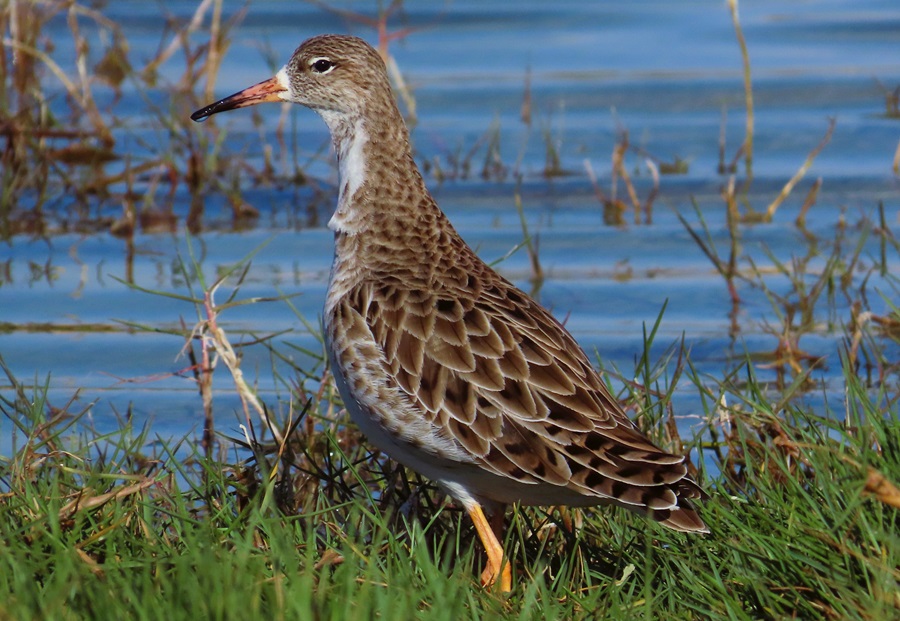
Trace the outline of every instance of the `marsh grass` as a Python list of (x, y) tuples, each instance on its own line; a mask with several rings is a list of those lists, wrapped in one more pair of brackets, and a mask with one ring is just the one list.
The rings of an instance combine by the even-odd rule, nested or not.
[[(8, 2), (0, 6), (0, 29), (4, 53), (0, 57), (0, 136), (5, 143), (0, 160), (0, 234), (5, 240), (16, 234), (47, 235), (74, 230), (85, 232), (108, 231), (129, 239), (135, 231), (175, 231), (180, 217), (173, 211), (173, 199), (180, 186), (185, 186), (192, 200), (184, 221), (192, 232), (202, 230), (204, 224), (203, 197), (218, 193), (225, 196), (237, 224), (257, 216), (255, 209), (242, 200), (239, 179), (248, 176), (263, 184), (275, 175), (268, 163), (257, 170), (232, 158), (220, 158), (221, 132), (200, 129), (186, 115), (211, 93), (227, 43), (229, 30), (240, 22), (243, 11), (227, 22), (222, 19), (222, 0), (204, 0), (187, 23), (172, 23), (167, 42), (161, 41), (159, 54), (137, 67), (129, 55), (129, 45), (119, 25), (88, 3), (47, 0), (39, 2)], [(159, 129), (158, 141), (151, 140), (130, 119), (122, 93), (125, 84), (146, 102), (146, 111)], [(162, 81), (160, 69), (177, 51), (184, 60), (182, 75), (173, 83)], [(68, 29), (51, 29), (48, 24), (64, 19)]]
[[(900, 613), (900, 488), (900, 425), (893, 366), (870, 378), (863, 372), (862, 357), (892, 365), (884, 354), (898, 339), (896, 307), (890, 316), (849, 326), (842, 362), (846, 398), (813, 410), (806, 403), (818, 390), (807, 369), (785, 382), (763, 382), (750, 358), (719, 379), (697, 373), (683, 342), (674, 342), (652, 357), (664, 313), (645, 331), (643, 352), (631, 370), (608, 373), (625, 388), (620, 396), (645, 431), (668, 448), (691, 455), (696, 475), (711, 495), (700, 508), (711, 535), (681, 536), (619, 509), (512, 508), (505, 545), (520, 585), (506, 598), (482, 589), (477, 582), (483, 555), (469, 520), (430, 484), (371, 449), (347, 419), (326, 373), (300, 367), (278, 375), (287, 403), (266, 403), (236, 415), (240, 435), (215, 434), (216, 450), (210, 450), (211, 427), (200, 438), (153, 439), (150, 427), (136, 428), (126, 415), (114, 432), (101, 433), (90, 425), (94, 403), (81, 409), (47, 402), (51, 379), (22, 382), (0, 361), (11, 389), (0, 396), (0, 429), (12, 442), (11, 453), (0, 465), (0, 589), (9, 594), (2, 611), (10, 618), (248, 618), (472, 618), (885, 619)], [(182, 269), (186, 291), (179, 299), (196, 312), (197, 324), (172, 333), (194, 350), (200, 400), (214, 408), (214, 394), (204, 392), (214, 372), (232, 377), (236, 391), (253, 394), (234, 363), (214, 364), (245, 347), (264, 347), (282, 362), (290, 359), (290, 349), (274, 335), (258, 335), (233, 347), (221, 326), (234, 306), (266, 302), (240, 296), (250, 256), (208, 279), (190, 251)], [(671, 404), (675, 392), (696, 391), (701, 404), (689, 437), (681, 435)], [(835, 264), (853, 264), (858, 247), (836, 242)], [(831, 298), (806, 294), (819, 307)]]
[[(283, 113), (272, 138), (262, 133), (256, 146), (263, 154), (261, 163), (229, 156), (222, 148), (226, 133), (213, 119), (202, 127), (189, 120), (189, 112), (214, 99), (215, 85), (233, 30), (245, 18), (246, 6), (225, 19), (222, 0), (202, 0), (188, 19), (167, 18), (156, 55), (136, 62), (122, 28), (91, 3), (66, 0), (10, 1), (0, 5), (0, 29), (3, 52), (0, 56), (0, 149), (0, 240), (17, 235), (47, 236), (76, 230), (85, 233), (108, 232), (131, 241), (135, 232), (175, 232), (182, 223), (194, 234), (210, 228), (215, 221), (203, 208), (210, 196), (222, 197), (230, 212), (232, 228), (240, 229), (255, 221), (260, 211), (243, 198), (242, 188), (248, 185), (305, 184), (308, 179), (296, 139), (288, 135), (287, 116)], [(391, 42), (409, 35), (411, 28), (388, 29), (388, 22), (403, 6), (396, 0), (371, 18), (316, 2), (310, 3), (377, 30), (379, 47), (411, 124), (415, 123), (416, 99), (388, 48)], [(122, 97), (125, 89), (142, 100), (154, 131), (134, 121), (133, 98)], [(187, 214), (175, 211), (176, 196), (188, 203)], [(67, 28), (50, 27), (64, 19)]]
[[(684, 163), (677, 159), (670, 165), (662, 167), (653, 156), (631, 146), (627, 129), (620, 126), (617, 140), (613, 149), (608, 193), (603, 190), (589, 158), (584, 160), (584, 167), (596, 197), (603, 207), (603, 220), (606, 225), (615, 226), (623, 226), (627, 224), (625, 216), (629, 208), (633, 211), (633, 225), (652, 225), (653, 204), (659, 192), (660, 182), (660, 169), (665, 170), (669, 174), (680, 174), (685, 171)], [(643, 163), (653, 183), (643, 200), (639, 197), (626, 163), (626, 155), (634, 149), (643, 157)], [(624, 187), (627, 200), (619, 197), (619, 182), (620, 178)]]
[[(92, 618), (110, 615), (133, 618), (342, 618), (379, 615), (391, 618), (804, 618), (887, 619), (900, 612), (900, 512), (900, 435), (896, 393), (864, 384), (845, 356), (846, 400), (815, 416), (804, 406), (802, 378), (781, 389), (759, 381), (749, 363), (719, 382), (696, 374), (682, 346), (674, 343), (659, 361), (642, 356), (624, 397), (639, 410), (638, 422), (665, 445), (697, 455), (700, 479), (712, 495), (701, 507), (712, 534), (701, 538), (675, 534), (624, 511), (519, 508), (511, 513), (506, 545), (521, 585), (507, 600), (479, 588), (476, 575), (482, 561), (471, 524), (430, 485), (369, 449), (343, 418), (329, 389), (294, 392), (295, 405), (282, 441), (258, 440), (252, 420), (246, 437), (222, 441), (241, 449), (211, 452), (191, 438), (153, 440), (150, 428), (137, 428), (125, 417), (113, 433), (99, 433), (90, 424), (91, 405), (79, 411), (47, 402), (49, 380), (23, 383), (2, 364), (12, 390), (0, 397), (0, 427), (13, 443), (12, 453), (0, 463), (0, 587), (7, 595), (2, 608), (8, 618)], [(701, 425), (686, 439), (670, 424), (669, 396), (684, 382), (702, 395)], [(647, 331), (649, 353), (658, 324)]]

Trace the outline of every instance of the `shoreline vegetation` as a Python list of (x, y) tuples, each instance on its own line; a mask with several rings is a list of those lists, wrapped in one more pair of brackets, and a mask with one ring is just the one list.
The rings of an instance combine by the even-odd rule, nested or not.
[[(808, 241), (788, 264), (774, 257), (766, 270), (747, 259), (740, 241), (747, 228), (772, 220), (831, 137), (836, 122), (823, 122), (822, 138), (764, 205), (751, 205), (752, 169), (766, 154), (753, 149), (752, 44), (744, 40), (736, 0), (728, 2), (743, 65), (747, 132), (732, 154), (722, 137), (719, 156), (727, 237), (714, 235), (696, 204), (677, 215), (687, 233), (721, 279), (735, 334), (745, 288), (761, 290), (772, 307), (767, 330), (776, 346), (769, 352), (754, 352), (716, 377), (696, 371), (684, 340), (650, 354), (665, 312), (647, 330), (633, 370), (605, 369), (624, 388), (619, 397), (639, 424), (661, 446), (690, 455), (696, 476), (711, 496), (699, 509), (712, 534), (689, 538), (617, 509), (513, 508), (505, 544), (520, 587), (508, 598), (480, 589), (476, 577), (484, 561), (472, 526), (431, 484), (372, 450), (344, 415), (320, 350), (301, 352), (316, 365), (296, 367), (291, 347), (272, 334), (232, 343), (221, 321), (234, 307), (265, 303), (291, 304), (291, 296), (244, 297), (240, 290), (253, 256), (245, 257), (209, 282), (195, 255), (180, 260), (181, 294), (148, 289), (126, 274), (122, 287), (176, 299), (192, 308), (197, 322), (174, 330), (198, 389), (201, 437), (161, 438), (125, 410), (114, 433), (96, 430), (90, 414), (103, 403), (49, 403), (54, 377), (17, 378), (0, 351), (0, 432), (9, 438), (10, 454), (0, 456), (0, 618), (292, 619), (405, 618), (882, 619), (900, 617), (900, 426), (898, 385), (900, 328), (897, 264), (900, 242), (884, 204), (874, 204), (858, 221), (834, 228), (834, 240), (813, 239), (804, 232), (823, 180), (813, 182), (794, 225)], [(52, 0), (0, 5), (0, 145), (0, 236), (5, 244), (72, 231), (133, 239), (138, 231), (182, 231), (191, 253), (195, 236), (209, 229), (203, 203), (211, 195), (223, 197), (236, 230), (260, 217), (240, 188), (315, 185), (298, 156), (284, 114), (274, 132), (262, 132), (264, 158), (258, 168), (227, 152), (222, 127), (192, 124), (187, 112), (209, 102), (232, 33), (250, 7), (226, 17), (220, 0), (202, 0), (188, 23), (171, 23), (154, 59), (135, 68), (123, 30), (91, 4)], [(666, 176), (687, 170), (688, 162), (658, 160), (633, 145), (622, 127), (606, 176), (585, 163), (586, 177), (609, 226), (648, 226)], [(535, 291), (545, 278), (539, 249), (523, 212), (520, 164), (502, 159), (498, 125), (458, 158), (427, 162), (428, 175), (438, 182), (472, 176), (489, 183), (512, 180), (511, 207), (518, 208)], [(169, 142), (137, 159), (115, 107), (125, 83), (147, 101), (147, 122), (165, 128)], [(821, 330), (822, 315), (839, 346), (843, 400), (808, 405), (826, 391), (814, 375), (822, 360), (805, 352), (802, 341)], [(349, 13), (344, 17), (374, 27), (404, 108), (414, 118), (416, 101), (389, 49), (412, 31), (390, 27), (403, 5), (394, 0), (373, 19)], [(283, 399), (276, 404), (262, 402), (241, 369), (242, 351), (264, 348)], [(229, 378), (241, 400), (240, 437), (230, 437), (214, 427), (213, 376)], [(697, 394), (702, 408), (689, 438), (677, 426), (671, 400), (677, 389)], [(546, 144), (545, 179), (563, 174), (556, 138), (548, 127), (535, 129)], [(186, 60), (179, 80), (161, 86), (160, 67), (176, 54)], [(49, 20), (66, 20), (72, 40), (50, 44), (43, 32)], [(74, 74), (56, 64), (53, 45), (74, 49)], [(80, 329), (158, 331), (157, 326), (110, 323)], [(521, 118), (532, 128), (530, 77), (525, 77)], [(886, 114), (898, 116), (896, 91), (885, 86)], [(51, 326), (0, 324), (0, 331), (55, 330)], [(191, 208), (176, 215), (172, 198), (186, 191)], [(315, 335), (319, 327), (297, 313), (297, 323)], [(775, 369), (775, 381), (759, 380), (759, 369)], [(65, 95), (48, 95), (47, 84), (54, 79)], [(849, 316), (837, 314), (838, 301), (850, 308)], [(873, 273), (887, 288), (868, 286)], [(847, 228), (862, 232), (853, 244)], [(151, 95), (161, 87), (166, 103)]]

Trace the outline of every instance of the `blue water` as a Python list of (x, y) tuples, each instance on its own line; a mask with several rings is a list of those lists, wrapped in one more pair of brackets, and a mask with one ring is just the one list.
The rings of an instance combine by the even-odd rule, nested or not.
[[(536, 296), (566, 324), (586, 350), (630, 379), (643, 346), (642, 333), (666, 306), (653, 354), (684, 338), (698, 371), (719, 380), (747, 355), (774, 351), (780, 308), (758, 288), (740, 282), (741, 304), (734, 319), (726, 285), (676, 217), (679, 213), (697, 228), (696, 203), (721, 254), (728, 252), (724, 205), (719, 192), (728, 178), (717, 173), (719, 137), (724, 115), (727, 160), (732, 158), (744, 135), (742, 65), (727, 6), (721, 2), (428, 2), (410, 3), (390, 24), (413, 30), (389, 49), (417, 99), (413, 144), (435, 196), (465, 239), (490, 262), (505, 256), (524, 239), (513, 196), (519, 190), (529, 230), (537, 241), (545, 279)], [(128, 407), (158, 434), (178, 436), (199, 429), (203, 411), (178, 336), (164, 333), (198, 321), (192, 304), (127, 288), (128, 274), (139, 287), (188, 295), (179, 266), (193, 244), (208, 281), (249, 253), (258, 250), (237, 297), (289, 295), (300, 316), (317, 326), (332, 252), (331, 234), (325, 227), (336, 192), (336, 174), (324, 125), (312, 112), (288, 110), (284, 150), (274, 136), (282, 111), (273, 105), (215, 117), (215, 127), (227, 129), (223, 152), (259, 168), (265, 148), (271, 149), (276, 173), (291, 175), (295, 159), (313, 179), (309, 185), (254, 186), (249, 175), (243, 180), (241, 198), (261, 212), (257, 222), (236, 230), (224, 195), (212, 193), (205, 200), (204, 232), (188, 241), (183, 228), (191, 197), (182, 183), (169, 199), (166, 182), (155, 189), (148, 204), (179, 216), (175, 234), (137, 231), (131, 255), (126, 242), (105, 232), (78, 234), (57, 224), (46, 240), (17, 235), (0, 248), (0, 320), (19, 327), (0, 334), (0, 354), (21, 381), (50, 379), (52, 405), (96, 403), (90, 413), (98, 428), (113, 428)], [(886, 117), (883, 89), (900, 85), (900, 6), (894, 1), (760, 1), (741, 4), (741, 18), (752, 62), (756, 116), (754, 179), (747, 203), (763, 211), (836, 120), (833, 137), (771, 223), (742, 227), (740, 268), (749, 271), (751, 258), (773, 291), (787, 291), (787, 280), (773, 272), (776, 263), (818, 252), (809, 269), (821, 270), (833, 239), (843, 230), (847, 249), (869, 234), (854, 278), (867, 281), (870, 310), (883, 315), (897, 299), (895, 283), (867, 270), (880, 258), (879, 236), (869, 233), (881, 202), (888, 225), (897, 230), (900, 195), (891, 163), (900, 138), (900, 120)], [(214, 90), (219, 98), (271, 76), (303, 38), (324, 32), (349, 32), (376, 41), (371, 28), (303, 3), (250, 2), (245, 17), (229, 30), (229, 45)], [(121, 118), (115, 129), (121, 160), (107, 165), (110, 174), (172, 148), (173, 140), (155, 107), (186, 117), (202, 103), (171, 94), (185, 68), (179, 51), (159, 68), (159, 88), (147, 89), (127, 80), (120, 95), (98, 84), (95, 93), (102, 112)], [(610, 159), (619, 128), (628, 128), (631, 144), (664, 161), (687, 161), (687, 174), (662, 176), (651, 225), (635, 226), (629, 210), (623, 226), (608, 226), (584, 168), (588, 161), (605, 193), (610, 193)], [(322, 373), (321, 345), (284, 301), (230, 309), (221, 321), (236, 343), (283, 331), (274, 345), (316, 376)], [(166, 19), (186, 22), (197, 5), (186, 2), (122, 2), (105, 5), (102, 13), (122, 27), (133, 66), (142, 67), (173, 35)], [(822, 389), (807, 396), (812, 408), (840, 402), (840, 326), (849, 322), (851, 299), (837, 293), (800, 344), (811, 354), (825, 357), (827, 365), (812, 374)], [(244, 349), (243, 371), (274, 408), (288, 392), (271, 371), (286, 368), (259, 345)], [(216, 413), (225, 428), (234, 428), (239, 405), (223, 366), (216, 372)], [(682, 381), (674, 406), (687, 433), (706, 416), (694, 387)], [(63, 14), (47, 27), (56, 63), (74, 73), (69, 29)], [(522, 249), (497, 265), (502, 273), (528, 291), (532, 288), (529, 258)], [(793, 223), (805, 195), (818, 177), (824, 182), (808, 218), (808, 231), (819, 240), (816, 251)], [(497, 132), (505, 175), (487, 181), (480, 176), (491, 132)], [(640, 196), (647, 196), (651, 179), (641, 157), (631, 151), (626, 158)], [(60, 223), (76, 209), (71, 194), (56, 190), (47, 205)], [(563, 177), (545, 178), (548, 140), (558, 151)], [(114, 198), (89, 205), (98, 216), (119, 217), (122, 203)], [(44, 72), (51, 106), (65, 107), (63, 93), (52, 73)], [(532, 120), (529, 126), (519, 118), (529, 74)], [(339, 6), (372, 15), (374, 2), (348, 2)], [(155, 180), (146, 175), (136, 178), (137, 191), (149, 192)], [(888, 274), (898, 269), (897, 251), (888, 247)], [(452, 163), (472, 152), (466, 174)], [(760, 377), (775, 380), (775, 370), (760, 366)], [(10, 423), (0, 419), (0, 436), (9, 437)], [(52, 327), (103, 326), (74, 332)], [(183, 171), (183, 156), (175, 151), (174, 162)], [(211, 132), (211, 122), (191, 131)], [(137, 323), (158, 332), (134, 330)], [(896, 361), (896, 345), (886, 351)]]

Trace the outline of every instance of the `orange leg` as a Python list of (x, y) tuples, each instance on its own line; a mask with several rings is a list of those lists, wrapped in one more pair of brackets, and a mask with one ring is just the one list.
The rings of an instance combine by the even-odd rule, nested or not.
[(506, 593), (512, 591), (511, 567), (504, 555), (503, 547), (495, 533), (496, 528), (502, 532), (503, 520), (503, 513), (499, 512), (499, 523), (496, 516), (489, 522), (485, 516), (480, 505), (475, 504), (468, 512), (473, 521), (481, 541), (485, 548), (488, 558), (487, 566), (481, 576), (482, 586), (492, 587), (499, 579), (500, 591)]

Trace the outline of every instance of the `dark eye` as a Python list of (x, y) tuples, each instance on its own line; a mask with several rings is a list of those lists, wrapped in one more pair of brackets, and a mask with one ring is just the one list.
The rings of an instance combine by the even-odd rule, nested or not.
[(311, 63), (311, 69), (317, 73), (326, 73), (335, 67), (334, 63), (327, 59), (320, 58)]

